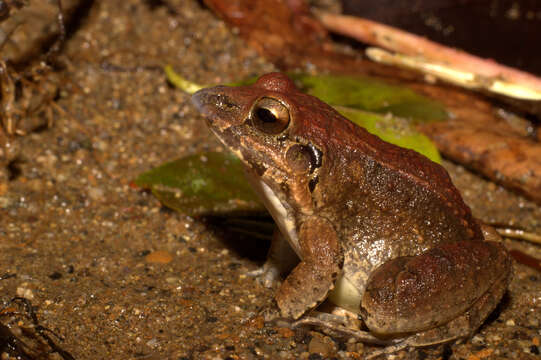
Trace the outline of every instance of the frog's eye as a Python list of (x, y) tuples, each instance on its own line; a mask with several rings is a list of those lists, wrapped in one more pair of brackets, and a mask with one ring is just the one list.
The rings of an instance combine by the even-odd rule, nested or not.
[(251, 121), (254, 127), (267, 134), (279, 134), (289, 126), (290, 118), (289, 109), (281, 102), (272, 98), (265, 97), (258, 100), (252, 109), (250, 116)]

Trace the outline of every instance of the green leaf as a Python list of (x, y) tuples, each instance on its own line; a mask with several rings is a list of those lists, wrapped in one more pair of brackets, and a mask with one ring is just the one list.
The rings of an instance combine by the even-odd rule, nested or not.
[(142, 174), (135, 180), (135, 184), (143, 188), (148, 189), (166, 206), (191, 216), (236, 214), (238, 215), (258, 213), (262, 213), (266, 211), (249, 184), (245, 178), (240, 160), (230, 153), (206, 152), (183, 158), (167, 163)]
[(191, 82), (180, 75), (173, 70), (172, 66), (166, 65), (164, 68), (164, 70), (167, 80), (176, 87), (189, 94), (193, 94), (198, 91), (208, 86), (206, 86)]
[(405, 148), (412, 149), (424, 155), (434, 162), (441, 163), (441, 158), (437, 149), (432, 141), (427, 137), (419, 132), (406, 120), (402, 118), (394, 117), (390, 114), (386, 115), (375, 114), (351, 108), (340, 106), (335, 106), (335, 109), (341, 113), (345, 117), (354, 123), (364, 128), (369, 132), (379, 137), (383, 140)]
[(434, 121), (447, 119), (449, 115), (443, 106), (438, 102), (418, 94), (408, 88), (390, 85), (376, 79), (366, 77), (339, 75), (311, 75), (300, 73), (288, 73), (288, 75), (295, 80), (302, 90), (333, 106), (344, 106), (355, 109), (379, 113), (390, 113), (395, 116), (410, 119), (414, 121)]

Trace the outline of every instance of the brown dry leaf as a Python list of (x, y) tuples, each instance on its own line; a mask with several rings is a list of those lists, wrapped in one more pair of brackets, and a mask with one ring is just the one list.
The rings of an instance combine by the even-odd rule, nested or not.
[(445, 122), (425, 125), (425, 132), (436, 144), (439, 150), (454, 161), (461, 163), (483, 174), (491, 179), (519, 192), (541, 204), (541, 144), (533, 141), (518, 137), (502, 135), (492, 131), (475, 127), (466, 127), (463, 123), (455, 121)]
[(315, 67), (321, 69), (341, 73), (352, 73), (393, 78), (397, 76), (410, 79), (419, 78), (417, 74), (380, 65), (357, 57), (336, 52), (333, 44), (328, 33), (317, 19), (312, 16), (305, 2), (301, 0), (262, 0), (258, 1), (248, 0), (204, 0), (205, 4), (230, 25), (236, 27), (243, 38), (263, 56), (283, 70)]

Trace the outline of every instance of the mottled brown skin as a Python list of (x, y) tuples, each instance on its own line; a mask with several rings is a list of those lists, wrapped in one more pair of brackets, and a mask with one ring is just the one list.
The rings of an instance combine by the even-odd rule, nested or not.
[(221, 86), (200, 91), (194, 95), (194, 102), (206, 117), (210, 128), (247, 166), (255, 187), (261, 194), (282, 233), (302, 260), (280, 285), (276, 299), (283, 316), (297, 318), (326, 298), (336, 282), (352, 284), (359, 299), (355, 298), (356, 309), (372, 333), (378, 336), (408, 338), (408, 345), (424, 345), (469, 336), (496, 306), (510, 280), (511, 260), (500, 243), (484, 241), (483, 231), (442, 167), (414, 151), (401, 148), (385, 142), (344, 118), (333, 109), (314, 97), (301, 93), (287, 76), (279, 73), (263, 75), (254, 85), (234, 88)]

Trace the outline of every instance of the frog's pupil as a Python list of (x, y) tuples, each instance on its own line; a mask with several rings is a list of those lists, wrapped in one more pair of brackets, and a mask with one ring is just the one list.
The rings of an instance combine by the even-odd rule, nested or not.
[(277, 121), (277, 119), (271, 111), (265, 108), (258, 108), (256, 111), (256, 115), (262, 122), (267, 123), (272, 123)]

